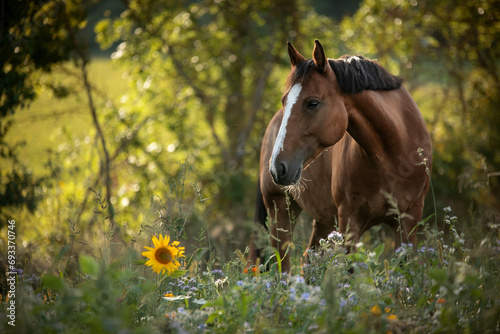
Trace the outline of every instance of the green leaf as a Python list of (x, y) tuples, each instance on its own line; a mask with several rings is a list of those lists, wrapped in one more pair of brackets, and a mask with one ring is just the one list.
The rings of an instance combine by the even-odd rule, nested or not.
[(375, 261), (378, 262), (379, 258), (383, 253), (385, 249), (385, 243), (381, 243), (379, 246), (374, 249), (375, 257)]
[(42, 284), (47, 288), (56, 291), (62, 291), (64, 288), (64, 282), (60, 277), (54, 276), (56, 275), (47, 274), (42, 277)]
[(176, 270), (170, 274), (169, 277), (174, 278), (178, 278), (184, 276), (187, 272), (188, 274), (188, 270)]
[(432, 268), (429, 272), (429, 277), (430, 277), (440, 283), (444, 282), (447, 278), (447, 273), (445, 270), (438, 268)]
[(55, 261), (56, 263), (62, 258), (71, 250), (71, 246), (69, 245), (64, 245), (59, 252), (57, 256)]
[(216, 310), (209, 316), (206, 322), (208, 324), (209, 324), (213, 323), (216, 319), (223, 318), (224, 312), (221, 310)]
[(417, 306), (419, 307), (423, 307), (427, 305), (428, 296), (427, 298), (427, 296), (423, 296), (419, 298), (417, 302)]
[(207, 300), (203, 299), (194, 299), (192, 302), (199, 305), (203, 305), (207, 304)]
[(281, 262), (281, 258), (279, 252), (279, 250), (278, 249), (274, 249), (275, 251), (275, 253), (277, 261), (278, 268), (278, 272), (281, 278), (282, 269)]
[(367, 257), (366, 254), (362, 253), (354, 253), (353, 256), (354, 261), (357, 262), (365, 262), (367, 261)]
[(220, 307), (224, 307), (224, 300), (222, 296), (214, 300), (213, 300), (204, 304), (201, 308), (201, 309), (205, 309), (208, 307), (213, 307), (215, 308)]
[(92, 257), (88, 255), (82, 255), (79, 257), (79, 261), (80, 269), (83, 274), (95, 277), (98, 275), (99, 269), (99, 265), (97, 261)]

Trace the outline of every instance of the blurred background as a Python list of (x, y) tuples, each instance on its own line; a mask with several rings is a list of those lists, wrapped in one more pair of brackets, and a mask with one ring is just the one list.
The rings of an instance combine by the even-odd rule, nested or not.
[(310, 57), (315, 39), (320, 39), (329, 58), (337, 58), (345, 54), (361, 54), (376, 60), (402, 79), (422, 111), (433, 140), (434, 152), (432, 179), (434, 195), (429, 191), (424, 218), (436, 213), (440, 219), (449, 205), (457, 216), (486, 225), (499, 224), (500, 134), (499, 92), (500, 8), (499, 0), (365, 0), (361, 1), (331, 0), (197, 0), (188, 1), (146, 0), (47, 0), (43, 1), (1, 0), (0, 197), (0, 253), (6, 254), (7, 220), (16, 220), (18, 266), (40, 272), (77, 251), (98, 253), (103, 245), (117, 243), (140, 251), (152, 234), (167, 231), (191, 251), (202, 248), (215, 250), (221, 259), (232, 258), (236, 249), (244, 250), (255, 227), (253, 215), (261, 138), (271, 118), (278, 109), (290, 66), (285, 43), (290, 40), (304, 56)]

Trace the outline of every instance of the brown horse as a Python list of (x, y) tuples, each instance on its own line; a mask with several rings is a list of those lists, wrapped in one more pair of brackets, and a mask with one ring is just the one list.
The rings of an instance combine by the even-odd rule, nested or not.
[[(388, 223), (395, 233), (395, 243), (397, 247), (403, 242), (414, 242), (417, 223), (421, 220), (424, 201), (430, 184), (431, 140), (423, 118), (416, 104), (408, 92), (402, 85), (402, 79), (394, 76), (378, 64), (361, 56), (344, 56), (336, 60), (327, 59), (320, 43), (316, 39), (312, 59), (306, 59), (288, 42), (288, 48), (292, 69), (287, 81), (287, 91), (282, 98), (283, 108), (276, 113), (266, 130), (261, 149), (259, 182), (256, 211), (256, 219), (264, 225), (268, 213), (271, 219), (271, 245), (278, 249), (282, 258), (282, 271), (290, 271), (290, 256), (285, 257), (287, 244), (291, 241), (292, 225), (289, 218), (298, 216), (302, 210), (314, 219), (309, 247), (315, 246), (333, 230), (337, 220), (339, 229), (353, 245), (364, 232), (373, 226), (382, 223)], [(389, 198), (396, 200), (399, 219), (387, 213), (393, 208), (389, 202)], [(287, 203), (287, 191), (291, 196)]]

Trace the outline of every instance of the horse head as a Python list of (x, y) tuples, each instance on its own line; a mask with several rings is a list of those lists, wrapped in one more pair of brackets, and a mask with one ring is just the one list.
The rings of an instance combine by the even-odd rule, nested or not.
[(276, 184), (285, 186), (298, 184), (300, 180), (302, 171), (311, 162), (327, 147), (333, 145), (343, 137), (347, 129), (348, 117), (343, 95), (340, 89), (335, 75), (320, 43), (316, 39), (312, 59), (306, 59), (288, 42), (288, 50), (292, 68), (288, 77), (287, 92), (282, 96), (283, 117), (277, 137), (274, 144), (270, 164), (270, 172)]

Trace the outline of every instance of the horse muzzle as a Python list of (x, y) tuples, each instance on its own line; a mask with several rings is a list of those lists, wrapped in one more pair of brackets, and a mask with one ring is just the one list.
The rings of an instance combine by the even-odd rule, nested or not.
[(298, 183), (300, 179), (302, 170), (302, 163), (288, 163), (284, 161), (275, 161), (270, 167), (270, 173), (272, 177), (275, 184), (283, 186), (286, 186)]

